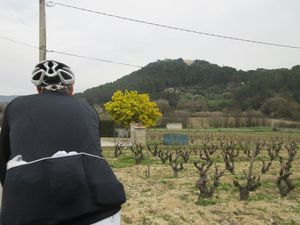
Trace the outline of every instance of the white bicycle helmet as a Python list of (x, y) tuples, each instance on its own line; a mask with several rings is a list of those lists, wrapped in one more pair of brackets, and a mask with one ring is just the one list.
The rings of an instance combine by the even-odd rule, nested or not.
[(62, 86), (66, 86), (74, 84), (75, 78), (74, 74), (68, 66), (62, 63), (52, 60), (46, 60), (37, 64), (32, 74), (32, 83), (36, 86), (46, 87), (56, 85)]

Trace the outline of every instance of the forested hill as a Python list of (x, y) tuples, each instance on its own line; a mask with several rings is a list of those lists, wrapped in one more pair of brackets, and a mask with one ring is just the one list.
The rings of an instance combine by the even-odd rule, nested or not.
[(294, 106), (300, 103), (300, 64), (290, 69), (274, 69), (270, 70), (264, 69), (260, 69), (248, 71), (237, 70), (234, 68), (224, 66), (222, 67), (202, 60), (198, 60), (188, 63), (181, 59), (175, 60), (161, 60), (149, 64), (141, 69), (123, 77), (114, 82), (89, 89), (78, 96), (86, 98), (91, 104), (102, 104), (110, 100), (113, 93), (117, 90), (134, 90), (149, 93), (152, 100), (164, 99), (168, 101), (169, 105), (175, 108), (180, 104), (189, 102), (193, 105), (198, 105), (198, 111), (205, 110), (221, 110), (226, 107), (229, 108), (238, 108), (242, 110), (253, 109), (260, 109), (266, 101), (277, 101), (276, 104), (285, 104), (292, 103)]
[(123, 90), (127, 89), (130, 90), (136, 90), (149, 93), (153, 99), (164, 97), (167, 88), (197, 86), (202, 89), (203, 88), (207, 89), (208, 86), (220, 86), (223, 90), (226, 85), (227, 80), (231, 80), (231, 78), (236, 71), (234, 68), (224, 67), (223, 68), (205, 61), (194, 61), (194, 63), (189, 66), (181, 59), (176, 60), (164, 60), (151, 63), (141, 69), (123, 77), (114, 82), (103, 85), (86, 90), (83, 94), (83, 97), (87, 98), (89, 102), (100, 104), (107, 101), (111, 98), (113, 92), (118, 89)]

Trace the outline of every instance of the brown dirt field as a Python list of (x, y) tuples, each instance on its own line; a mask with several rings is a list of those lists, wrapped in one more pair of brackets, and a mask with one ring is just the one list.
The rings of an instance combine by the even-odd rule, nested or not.
[[(192, 163), (185, 164), (185, 169), (179, 173), (179, 178), (173, 178), (171, 168), (167, 165), (162, 165), (157, 159), (157, 164), (151, 164), (151, 175), (149, 179), (146, 176), (147, 165), (136, 165), (128, 167), (113, 169), (116, 175), (124, 185), (127, 197), (127, 201), (122, 207), (122, 224), (148, 225), (168, 225), (195, 224), (200, 225), (205, 224), (220, 224), (224, 225), (247, 224), (300, 224), (300, 161), (298, 156), (296, 161), (293, 165), (293, 174), (291, 178), (297, 185), (287, 198), (281, 198), (276, 187), (275, 182), (278, 166), (277, 164), (271, 167), (271, 172), (261, 176), (262, 186), (256, 191), (250, 193), (250, 200), (245, 202), (239, 201), (239, 190), (232, 185), (232, 180), (233, 176), (226, 170), (225, 176), (221, 178), (221, 186), (217, 189), (214, 197), (210, 200), (202, 200), (197, 205), (198, 191), (194, 184), (198, 178), (198, 172)], [(238, 174), (246, 168), (247, 162), (236, 164)], [(255, 171), (259, 173), (260, 162), (258, 162)], [(217, 165), (224, 168), (223, 162)]]
[[(300, 149), (292, 165), (290, 177), (296, 188), (286, 197), (281, 199), (276, 183), (280, 167), (278, 158), (274, 161), (267, 174), (261, 174), (262, 159), (269, 160), (266, 149), (262, 150), (254, 164), (253, 175), (260, 175), (262, 186), (255, 191), (250, 193), (249, 201), (239, 201), (239, 191), (233, 184), (233, 179), (239, 179), (243, 174), (242, 170), (248, 170), (249, 160), (242, 151), (235, 161), (236, 174), (232, 175), (227, 170), (220, 180), (220, 185), (211, 199), (202, 199), (198, 200), (199, 192), (195, 184), (199, 177), (198, 171), (192, 163), (200, 157), (193, 154), (189, 161), (179, 173), (178, 178), (174, 178), (172, 170), (168, 163), (164, 164), (156, 157), (150, 157), (151, 176), (147, 178), (146, 174), (147, 166), (145, 161), (140, 165), (135, 165), (130, 148), (123, 149), (123, 154), (117, 159), (113, 157), (113, 148), (104, 148), (104, 154), (119, 180), (123, 183), (127, 197), (127, 201), (122, 207), (122, 225), (127, 225), (131, 224), (138, 225), (203, 225), (211, 224), (232, 225), (249, 224), (291, 225), (300, 224)], [(161, 129), (147, 131), (147, 143), (159, 143), (159, 148), (166, 151), (183, 150), (201, 150), (202, 144), (220, 144), (220, 141), (248, 142), (252, 145), (257, 141), (271, 143), (287, 143), (292, 140), (300, 144), (300, 133), (276, 132), (230, 132), (210, 132), (195, 130), (184, 130), (176, 132), (189, 135), (191, 145), (183, 146), (162, 146), (163, 134), (168, 131)], [(213, 154), (212, 159), (220, 169), (225, 169), (219, 146), (219, 151)], [(283, 144), (280, 154), (286, 161), (287, 152)], [(213, 174), (215, 168), (211, 167), (209, 177)]]

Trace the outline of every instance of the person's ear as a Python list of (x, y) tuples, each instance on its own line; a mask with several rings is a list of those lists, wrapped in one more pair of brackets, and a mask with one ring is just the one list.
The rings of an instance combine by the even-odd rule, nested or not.
[(73, 85), (72, 85), (68, 87), (70, 96), (72, 96), (74, 91), (74, 89)]
[(37, 87), (37, 90), (40, 95), (42, 92), (42, 88), (41, 87)]

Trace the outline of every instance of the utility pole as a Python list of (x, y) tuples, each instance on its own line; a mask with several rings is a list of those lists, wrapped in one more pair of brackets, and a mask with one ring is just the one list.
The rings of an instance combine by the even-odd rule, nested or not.
[(40, 62), (46, 60), (46, 21), (45, 4), (45, 0), (39, 0), (39, 50), (39, 60)]

